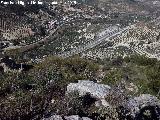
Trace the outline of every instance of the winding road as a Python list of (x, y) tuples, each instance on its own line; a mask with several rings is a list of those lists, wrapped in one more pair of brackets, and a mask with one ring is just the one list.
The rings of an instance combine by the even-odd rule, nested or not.
[[(91, 22), (100, 21), (100, 22), (104, 21), (101, 19), (97, 19), (93, 20), (95, 19), (90, 20), (89, 18), (89, 20), (83, 19), (76, 19), (78, 20), (73, 20), (66, 22), (65, 22), (57, 27), (56, 29), (51, 29), (49, 35), (48, 35), (40, 40), (40, 41), (33, 43), (29, 45), (21, 46), (14, 46), (8, 47), (2, 50), (6, 51), (9, 50), (18, 49), (18, 51), (22, 53), (28, 51), (29, 51), (42, 46), (46, 44), (55, 38), (56, 38), (60, 35), (58, 34), (56, 34), (58, 30), (60, 30), (66, 27), (73, 27), (77, 25), (77, 24), (85, 21), (86, 23), (86, 21)], [(73, 23), (76, 25), (72, 26), (70, 24), (72, 23), (73, 25)]]

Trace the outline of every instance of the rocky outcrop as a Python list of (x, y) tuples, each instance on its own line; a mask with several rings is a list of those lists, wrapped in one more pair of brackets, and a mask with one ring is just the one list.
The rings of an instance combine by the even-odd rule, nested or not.
[(77, 115), (65, 116), (63, 117), (59, 115), (54, 115), (48, 118), (44, 118), (43, 120), (93, 120), (87, 117), (80, 117)]
[(92, 97), (94, 97), (100, 99), (104, 99), (105, 97), (108, 93), (111, 88), (111, 87), (107, 85), (94, 83), (93, 81), (85, 80), (79, 80), (78, 83), (71, 83), (67, 86), (67, 90), (68, 94), (70, 92), (78, 91), (79, 95), (82, 96), (86, 94), (86, 93), (90, 93)]
[[(106, 96), (110, 96), (109, 92), (113, 90), (113, 87), (111, 90), (110, 86), (101, 84), (95, 83), (93, 81), (85, 80), (81, 80), (83, 81), (78, 81), (78, 83), (70, 83), (67, 87), (67, 93), (70, 93), (76, 91), (80, 94), (79, 95), (85, 97), (89, 92), (92, 97), (97, 99), (97, 100), (94, 105), (101, 106), (108, 108), (116, 107), (116, 113), (118, 118), (116, 119), (137, 120), (143, 120), (141, 119), (150, 120), (160, 120), (160, 101), (157, 97), (147, 94), (143, 94), (137, 97), (125, 99), (125, 100), (118, 98), (120, 99), (122, 103), (121, 105), (117, 104), (116, 106), (112, 106), (112, 104), (108, 104), (107, 99), (105, 99)], [(92, 115), (84, 115), (87, 117), (83, 117), (80, 115), (63, 116), (55, 115), (48, 118), (42, 119), (45, 120), (91, 120), (96, 118), (96, 115), (100, 116), (101, 114), (96, 113)], [(104, 119), (108, 117), (108, 113), (106, 113), (104, 117)], [(117, 94), (121, 94), (119, 91)]]
[[(118, 98), (117, 99), (115, 102), (121, 102), (117, 100), (120, 99), (122, 104), (121, 105), (117, 104), (115, 107), (119, 108), (119, 106), (121, 110), (120, 114), (124, 114), (121, 116), (124, 118), (132, 118), (137, 120), (145, 118), (146, 120), (148, 116), (146, 118), (145, 115), (144, 115), (146, 111), (149, 111), (149, 117), (150, 117), (154, 120), (159, 120), (160, 118), (160, 101), (157, 97), (147, 94), (143, 94), (138, 97), (122, 99)], [(79, 95), (82, 96), (86, 95), (88, 92), (94, 98), (98, 99), (97, 100), (95, 103), (95, 105), (99, 107), (99, 106), (108, 107), (113, 107), (111, 103), (106, 99), (104, 99), (108, 96), (112, 96), (115, 94), (111, 94), (110, 91), (112, 91), (111, 87), (107, 85), (95, 83), (93, 81), (85, 80), (79, 80), (78, 83), (70, 83), (67, 87), (67, 93), (73, 92), (74, 91), (78, 91)], [(123, 94), (119, 92), (118, 94)], [(113, 98), (115, 98), (114, 96)], [(107, 103), (109, 102), (109, 104)]]
[(88, 92), (91, 96), (92, 97), (97, 99), (97, 102), (96, 100), (95, 105), (99, 107), (101, 106), (105, 106), (105, 107), (109, 106), (108, 102), (105, 99), (106, 96), (108, 95), (111, 88), (111, 87), (107, 85), (94, 83), (93, 81), (85, 80), (79, 80), (78, 83), (70, 83), (67, 87), (67, 93), (73, 92), (76, 91), (78, 92), (80, 96), (83, 96), (87, 94)]
[(143, 117), (143, 113), (146, 111), (149, 111), (151, 116), (152, 117), (157, 118), (152, 120), (159, 120), (160, 116), (160, 100), (158, 100), (158, 98), (154, 96), (147, 94), (142, 94), (141, 96), (133, 98), (128, 100), (127, 103), (125, 103), (124, 107), (128, 109), (130, 111), (130, 115), (138, 119), (141, 119)]

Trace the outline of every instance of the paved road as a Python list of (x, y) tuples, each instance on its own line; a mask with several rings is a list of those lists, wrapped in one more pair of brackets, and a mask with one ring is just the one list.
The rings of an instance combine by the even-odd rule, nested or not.
[(108, 33), (100, 38), (96, 39), (96, 40), (89, 43), (87, 45), (81, 46), (76, 49), (74, 49), (70, 51), (68, 51), (58, 55), (58, 56), (62, 57), (66, 57), (64, 58), (69, 57), (75, 55), (87, 50), (92, 48), (104, 42), (110, 41), (110, 37), (111, 38), (120, 34), (134, 27), (134, 25), (130, 25), (132, 26), (128, 26), (122, 29), (117, 29)]
[[(59, 36), (59, 34), (54, 34), (58, 32), (57, 31), (61, 29), (67, 27), (65, 26), (72, 27), (73, 27), (77, 25), (76, 23), (80, 23), (85, 21), (89, 21), (92, 22), (90, 21), (94, 22), (96, 20), (91, 20), (77, 19), (78, 20), (73, 20), (65, 22), (59, 25), (56, 29), (50, 30), (50, 34), (43, 38), (39, 41), (31, 44), (30, 45), (22, 46), (15, 46), (8, 47), (2, 50), (4, 50), (4, 51), (8, 50), (17, 49), (17, 47), (18, 47), (19, 51), (20, 52), (24, 52), (29, 51), (44, 45), (48, 43), (50, 41)], [(76, 24), (73, 26), (68, 25), (70, 24), (72, 23)], [(98, 21), (102, 20), (103, 19), (99, 19)]]

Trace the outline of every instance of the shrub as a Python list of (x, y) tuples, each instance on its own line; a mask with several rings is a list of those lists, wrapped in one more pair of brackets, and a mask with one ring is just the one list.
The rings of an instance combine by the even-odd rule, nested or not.
[(138, 65), (145, 66), (151, 65), (152, 66), (156, 64), (157, 60), (153, 58), (149, 58), (144, 55), (133, 55), (129, 56), (128, 58), (128, 56), (124, 58), (125, 62), (129, 63), (128, 62), (134, 63)]

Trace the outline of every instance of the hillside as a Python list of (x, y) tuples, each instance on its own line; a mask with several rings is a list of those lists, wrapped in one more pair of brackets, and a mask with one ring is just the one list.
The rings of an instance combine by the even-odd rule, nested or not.
[[(62, 1), (55, 1), (50, 0), (46, 1), (36, 1), (35, 3), (25, 1), (25, 5), (15, 4), (19, 2), (14, 0), (14, 4), (0, 4), (0, 120), (91, 120), (160, 120), (160, 56), (159, 52), (160, 40), (160, 19), (159, 15), (160, 6), (159, 2), (146, 0), (142, 1), (138, 0), (78, 0), (75, 2), (66, 0)], [(44, 2), (40, 6), (36, 2)]]

